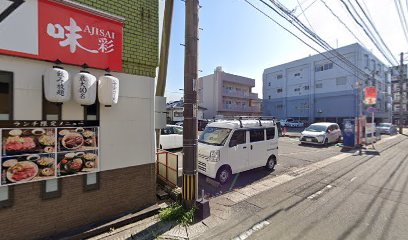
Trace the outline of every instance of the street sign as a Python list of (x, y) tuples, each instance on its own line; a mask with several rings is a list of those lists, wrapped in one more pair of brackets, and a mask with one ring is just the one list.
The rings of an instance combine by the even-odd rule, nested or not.
[(376, 87), (366, 87), (365, 90), (365, 94), (364, 103), (367, 105), (372, 105), (376, 104)]
[(371, 106), (367, 108), (367, 113), (373, 113), (377, 112), (377, 108), (373, 107), (372, 108)]

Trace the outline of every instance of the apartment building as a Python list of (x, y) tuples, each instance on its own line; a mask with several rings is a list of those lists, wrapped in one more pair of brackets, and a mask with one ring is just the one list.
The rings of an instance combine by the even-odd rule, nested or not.
[(259, 116), (261, 112), (260, 107), (260, 100), (257, 93), (252, 93), (252, 88), (255, 87), (255, 79), (239, 76), (224, 72), (221, 67), (217, 67), (213, 74), (199, 78), (199, 86), (198, 93), (199, 105), (207, 109), (204, 113), (204, 118), (209, 119), (219, 115), (226, 116)]
[(407, 77), (407, 65), (404, 65), (403, 70), (403, 77), (402, 86), (403, 90), (402, 97), (402, 104), (401, 103), (401, 99), (400, 90), (401, 84), (400, 80), (399, 67), (393, 67), (392, 69), (391, 86), (391, 92), (393, 100), (392, 109), (393, 109), (393, 113), (392, 122), (395, 124), (399, 124), (399, 123), (401, 116), (400, 110), (401, 104), (402, 106), (402, 117), (403, 125), (408, 125), (408, 105), (407, 86), (408, 82)]
[(328, 52), (308, 57), (280, 65), (265, 69), (263, 75), (263, 114), (275, 116), (282, 119), (287, 118), (293, 118), (309, 122), (324, 121), (336, 122), (341, 123), (344, 118), (349, 118), (358, 116), (361, 114), (368, 115), (366, 106), (362, 104), (363, 90), (365, 86), (375, 85), (377, 88), (377, 101), (375, 117), (377, 122), (390, 121), (391, 117), (391, 99), (387, 98), (387, 94), (389, 83), (387, 68), (383, 63), (367, 50), (360, 45), (356, 43), (335, 50), (341, 54), (347, 59), (370, 76), (370, 79), (357, 78), (357, 74), (343, 63)]

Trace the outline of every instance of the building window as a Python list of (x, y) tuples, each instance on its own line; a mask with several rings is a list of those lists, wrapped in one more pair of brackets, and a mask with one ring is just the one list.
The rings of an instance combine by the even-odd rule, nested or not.
[(376, 63), (374, 59), (372, 59), (371, 62), (371, 70), (374, 70), (375, 72), (376, 67)]
[(277, 93), (282, 93), (283, 92), (282, 88), (278, 88), (277, 91)]
[(294, 75), (295, 77), (300, 76), (300, 73), (295, 73)]
[(11, 207), (13, 204), (14, 196), (13, 186), (4, 186), (0, 187), (0, 208), (2, 208)]
[(323, 86), (323, 84), (321, 83), (316, 83), (315, 88), (322, 88)]
[(271, 100), (271, 96), (269, 94), (268, 99)]
[(280, 104), (276, 105), (276, 108), (279, 109), (283, 109), (283, 104)]
[(326, 63), (328, 64), (324, 64), (324, 70), (328, 70), (333, 68), (333, 63)]
[(271, 83), (269, 81), (268, 86), (271, 86)]
[(98, 100), (96, 99), (95, 103), (91, 105), (85, 106), (84, 107), (84, 120), (92, 121), (99, 120), (99, 115), (100, 105)]
[(280, 74), (275, 77), (278, 79), (282, 79), (284, 77), (282, 76), (284, 75)]
[(333, 62), (329, 62), (331, 63), (321, 64), (319, 64), (315, 66), (315, 72), (323, 71), (328, 70), (333, 68)]
[(42, 199), (46, 200), (47, 199), (57, 198), (61, 196), (61, 179), (49, 179), (51, 180), (46, 180), (41, 182), (41, 193)]
[(97, 190), (99, 189), (99, 173), (90, 173), (85, 175), (84, 176), (83, 180), (84, 184), (84, 191), (88, 191)]
[[(44, 87), (42, 87), (43, 100), (42, 101), (42, 112), (43, 110), (42, 116), (43, 114), (42, 119), (45, 120), (61, 120), (62, 118), (62, 104), (60, 103), (56, 103), (50, 102), (46, 100), (44, 91)], [(43, 85), (44, 83), (44, 76), (43, 78)]]
[(183, 112), (174, 112), (173, 115), (175, 117), (183, 117)]
[(295, 88), (294, 91), (296, 92), (300, 91), (300, 88)]
[(365, 54), (364, 57), (365, 67), (368, 68), (369, 68), (369, 58), (368, 54)]
[(11, 72), (0, 71), (0, 120), (12, 120), (13, 118), (13, 73)]
[(345, 77), (339, 77), (337, 78), (336, 79), (336, 85), (346, 85), (347, 83), (347, 78)]
[(309, 90), (309, 86), (307, 85), (308, 86), (304, 86), (304, 90)]

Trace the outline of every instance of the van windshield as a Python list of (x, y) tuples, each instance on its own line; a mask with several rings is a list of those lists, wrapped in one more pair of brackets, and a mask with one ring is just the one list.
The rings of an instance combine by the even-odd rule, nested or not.
[(326, 126), (318, 125), (311, 125), (305, 129), (305, 131), (318, 132), (322, 132), (326, 131), (327, 127)]
[(209, 144), (210, 145), (223, 146), (231, 131), (231, 129), (214, 127), (209, 127), (207, 126), (203, 132), (201, 134), (198, 141), (201, 143)]

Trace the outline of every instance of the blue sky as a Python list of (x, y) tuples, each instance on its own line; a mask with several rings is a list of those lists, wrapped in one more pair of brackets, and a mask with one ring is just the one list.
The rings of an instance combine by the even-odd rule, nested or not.
[[(200, 0), (201, 7), (199, 14), (199, 24), (202, 29), (199, 38), (199, 58), (198, 63), (200, 71), (199, 76), (211, 74), (218, 65), (226, 72), (256, 79), (256, 87), (252, 90), (262, 95), (262, 73), (265, 68), (302, 58), (316, 53), (254, 9), (243, 0)], [(183, 88), (184, 56), (184, 47), (179, 44), (184, 44), (184, 25), (185, 5), (183, 1), (175, 0), (166, 91), (167, 100), (173, 100), (181, 98), (183, 93), (177, 89)], [(396, 11), (392, 0), (359, 0), (365, 4), (376, 26), (395, 55), (407, 48), (407, 44), (403, 37)], [(321, 1), (317, 0), (306, 12), (306, 16), (316, 32), (334, 47), (338, 44), (342, 46), (356, 42), (350, 33), (330, 14)], [(368, 49), (373, 49), (376, 56), (381, 57), (358, 26), (353, 22), (339, 1), (325, 0), (332, 8), (362, 40)], [(290, 27), (290, 25), (266, 8), (258, 0), (250, 0), (284, 25)], [(288, 9), (294, 9), (298, 4), (297, 0), (281, 1)], [(294, 13), (306, 24), (307, 23), (298, 6)], [(314, 0), (299, 0), (304, 9)]]

